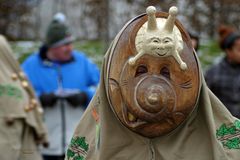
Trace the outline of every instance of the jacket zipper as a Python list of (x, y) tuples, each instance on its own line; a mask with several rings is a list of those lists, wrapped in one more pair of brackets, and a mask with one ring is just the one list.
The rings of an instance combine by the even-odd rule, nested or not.
[[(61, 116), (62, 124), (61, 122), (62, 126), (61, 125), (62, 132), (62, 154), (65, 154), (66, 138), (66, 123), (65, 110), (64, 99), (62, 98), (60, 98), (60, 102)], [(57, 66), (58, 78), (58, 86), (59, 88), (57, 89), (62, 90), (63, 90), (63, 81), (61, 69), (60, 65)]]

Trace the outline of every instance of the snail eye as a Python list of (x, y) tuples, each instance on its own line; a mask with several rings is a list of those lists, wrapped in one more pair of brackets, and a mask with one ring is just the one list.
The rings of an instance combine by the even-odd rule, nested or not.
[(172, 39), (168, 38), (164, 38), (163, 41), (163, 43), (168, 43), (172, 41)]
[(170, 72), (168, 68), (166, 67), (164, 67), (160, 70), (160, 74), (165, 77), (169, 79), (170, 79)]
[(139, 67), (138, 65), (135, 75), (135, 77), (137, 77), (143, 74), (148, 72), (148, 70), (146, 66), (142, 65), (140, 65)]
[(168, 40), (164, 40), (164, 44), (165, 43), (171, 42)]

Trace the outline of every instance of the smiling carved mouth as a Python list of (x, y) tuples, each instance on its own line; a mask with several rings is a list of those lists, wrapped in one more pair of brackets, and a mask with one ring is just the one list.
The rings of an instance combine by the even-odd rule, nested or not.
[[(132, 114), (131, 111), (130, 113), (125, 105), (122, 109), (123, 113), (122, 111), (124, 121), (126, 125), (134, 129), (135, 131), (137, 128), (141, 128), (144, 125), (148, 125), (155, 124), (153, 121), (153, 123), (145, 121)], [(172, 125), (176, 124), (174, 120), (173, 121), (172, 117), (168, 117), (163, 120), (164, 121)]]
[(147, 123), (147, 122), (142, 120), (131, 113), (129, 112), (126, 106), (123, 106), (122, 109), (123, 118), (125, 123), (129, 126), (133, 128), (135, 128), (139, 126)]
[(167, 55), (169, 51), (168, 50), (163, 53), (162, 51), (164, 50), (160, 50), (161, 52), (160, 51), (159, 53), (159, 49), (155, 49), (157, 50), (155, 51), (158, 56), (163, 56)]

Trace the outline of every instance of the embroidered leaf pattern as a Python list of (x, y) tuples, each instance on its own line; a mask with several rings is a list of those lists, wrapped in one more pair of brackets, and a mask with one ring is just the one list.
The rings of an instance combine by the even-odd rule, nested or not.
[(71, 144), (79, 146), (85, 150), (86, 151), (88, 151), (88, 145), (85, 141), (85, 137), (80, 137), (79, 139), (79, 137), (75, 139), (74, 138), (71, 140)]
[(227, 141), (225, 142), (227, 143), (223, 143), (223, 145), (230, 149), (240, 149), (240, 140), (237, 136), (236, 138), (231, 139)]
[(3, 96), (14, 97), (12, 98), (22, 99), (23, 97), (22, 91), (18, 88), (17, 87), (10, 84), (0, 84), (0, 97)]
[(75, 153), (69, 149), (67, 151), (67, 157), (74, 157)]
[(69, 147), (67, 151), (67, 156), (68, 160), (85, 160), (86, 155), (89, 148), (89, 146), (86, 142), (85, 137), (73, 137), (70, 143)]
[(218, 128), (216, 135), (217, 133), (217, 137), (223, 137), (223, 136), (228, 134), (228, 129), (226, 125), (227, 124), (222, 124), (219, 129)]
[(226, 124), (222, 124), (216, 131), (216, 135), (221, 142), (222, 142), (223, 146), (229, 149), (240, 149), (240, 120), (236, 120), (232, 125), (228, 126)]
[(230, 127), (228, 129), (228, 133), (231, 134), (235, 134), (236, 132), (237, 131), (235, 126)]
[(238, 130), (239, 128), (240, 130), (240, 120), (236, 120), (234, 123), (234, 124)]

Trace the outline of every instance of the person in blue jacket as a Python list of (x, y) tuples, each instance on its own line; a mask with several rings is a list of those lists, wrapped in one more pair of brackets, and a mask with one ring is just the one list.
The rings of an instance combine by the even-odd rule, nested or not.
[(47, 30), (45, 43), (39, 50), (39, 52), (33, 54), (25, 60), (22, 66), (23, 69), (32, 83), (40, 100), (40, 101), (45, 109), (44, 118), (48, 129), (50, 144), (47, 149), (41, 149), (45, 160), (63, 160), (65, 151), (76, 126), (87, 105), (93, 96), (96, 87), (99, 81), (99, 70), (96, 65), (89, 60), (83, 53), (73, 49), (72, 43), (74, 39), (70, 32), (68, 27), (65, 22), (65, 16), (59, 12), (54, 17)]

